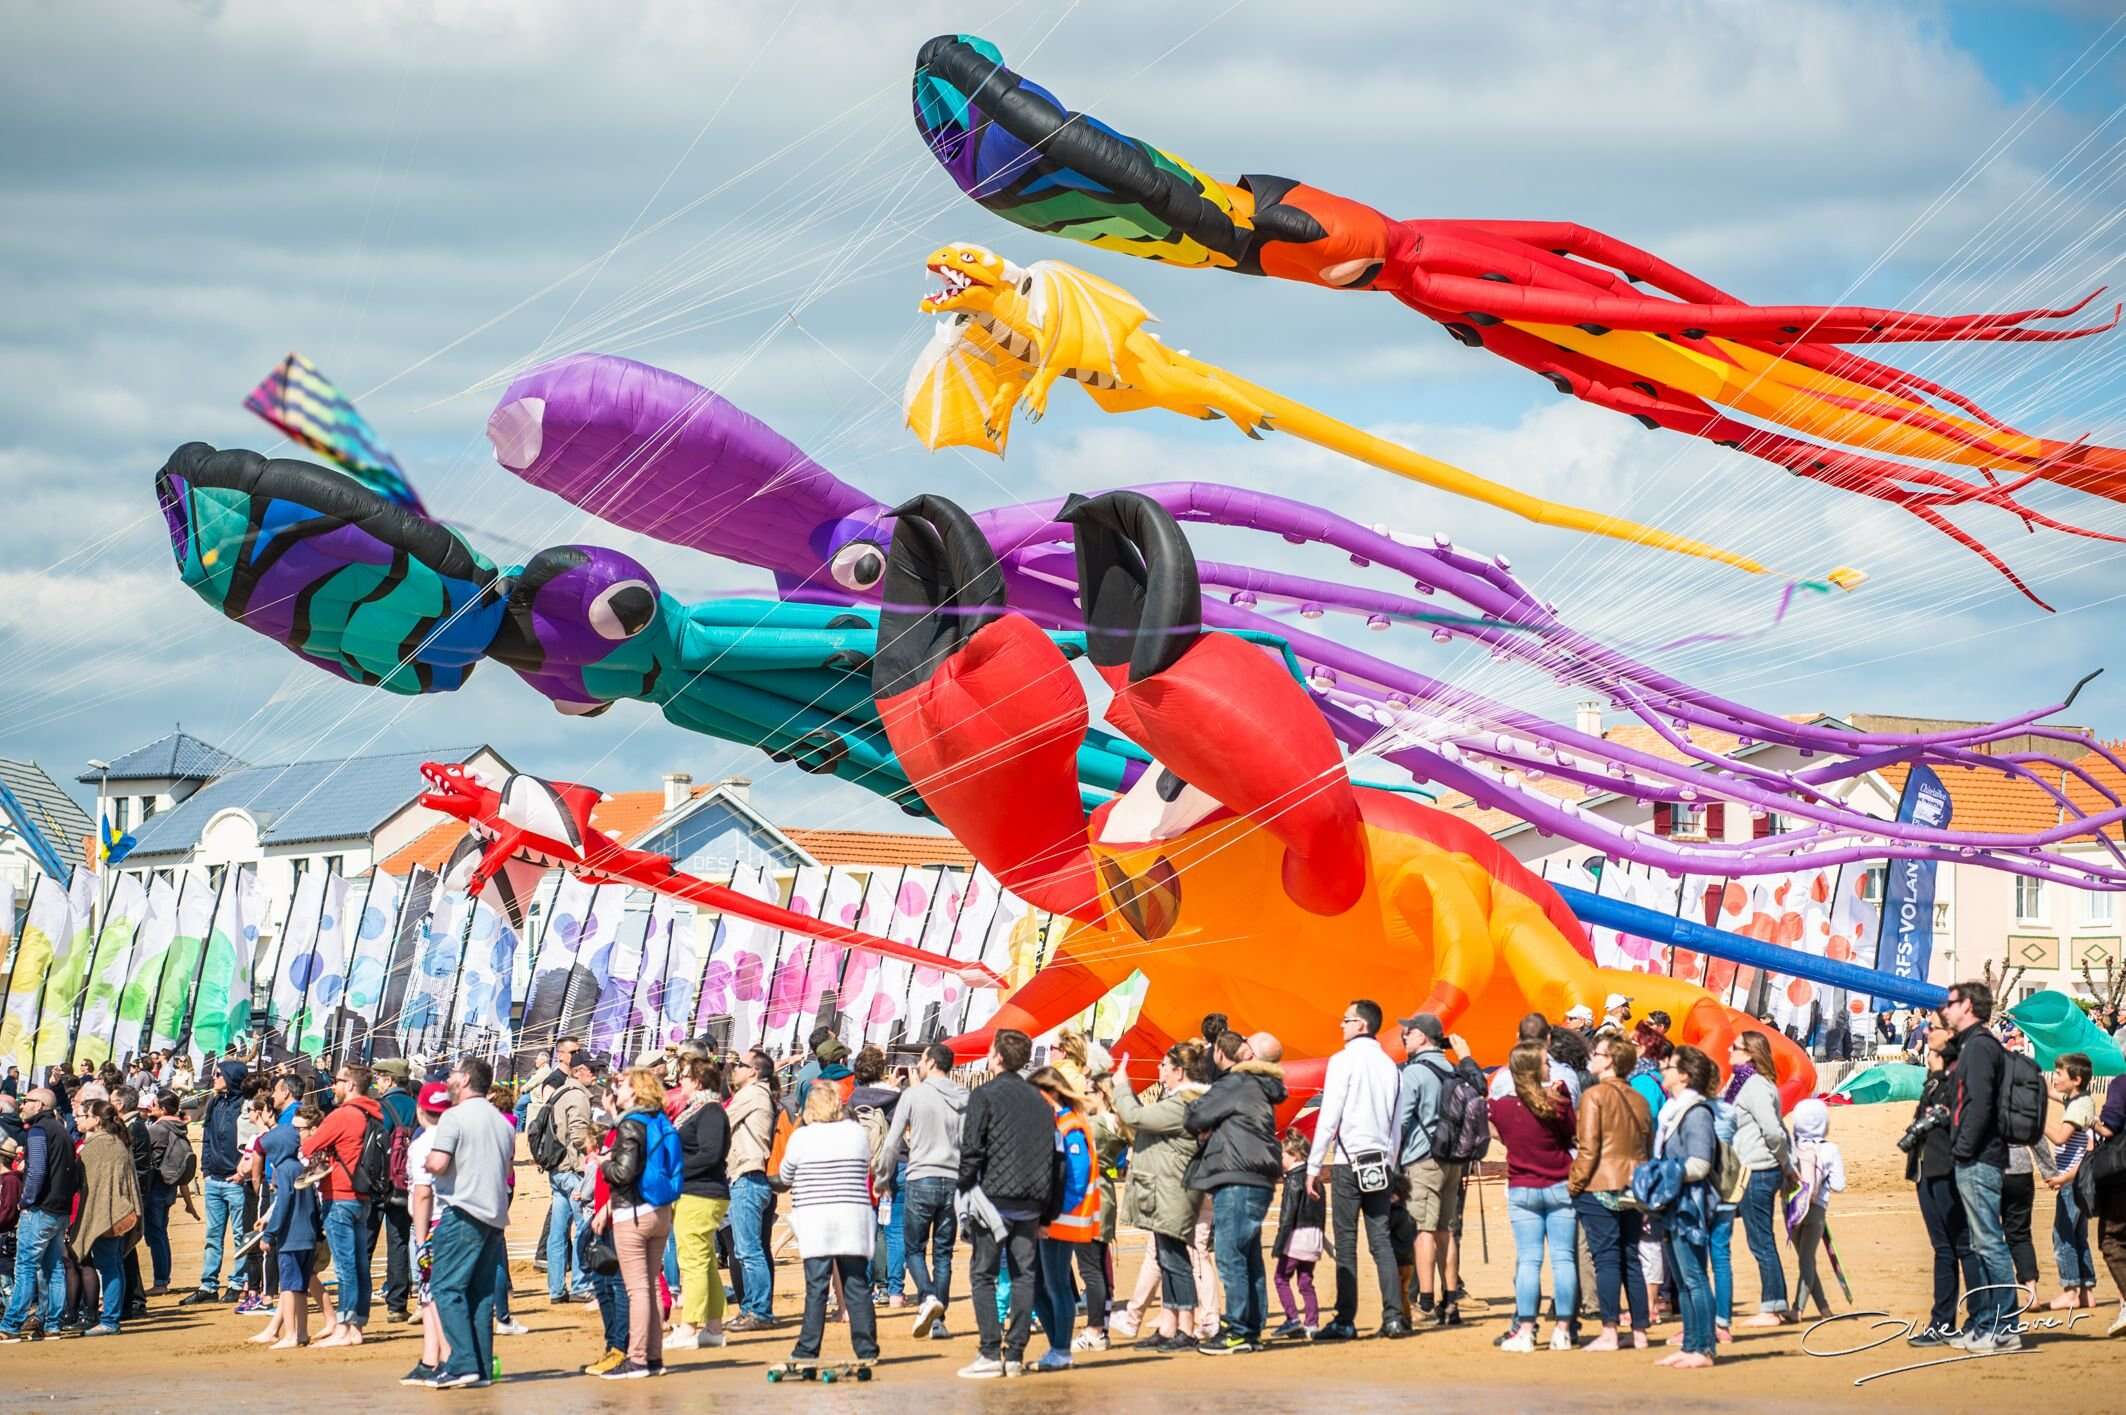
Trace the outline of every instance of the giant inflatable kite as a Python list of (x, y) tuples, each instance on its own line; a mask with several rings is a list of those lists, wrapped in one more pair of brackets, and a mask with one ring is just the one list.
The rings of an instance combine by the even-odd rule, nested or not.
[(1455, 338), (1537, 372), (1561, 391), (1659, 427), (1713, 439), (1815, 480), (1893, 503), (1982, 556), (2027, 595), (2031, 593), (1997, 556), (1943, 514), (1963, 504), (1986, 504), (2060, 531), (2095, 534), (2036, 514), (2014, 496), (2037, 477), (2113, 499), (2126, 499), (2126, 450), (2033, 437), (2002, 423), (1960, 393), (1839, 346), (1932, 341), (2045, 341), (2082, 337), (2114, 326), (2042, 327), (2039, 322), (2072, 317), (2087, 305), (1946, 317), (1872, 308), (1750, 305), (1641, 249), (1566, 221), (1394, 220), (1369, 205), (1285, 178), (1251, 175), (1221, 182), (1179, 157), (1066, 108), (1046, 90), (1006, 68), (996, 47), (971, 35), (934, 38), (919, 51), (913, 90), (915, 121), (931, 151), (962, 190), (992, 212), (1025, 228), (1168, 264), (1215, 267), (1338, 289), (1383, 291), (1438, 322)]
[[(934, 250), (926, 263), (942, 287), (921, 302), (924, 312), (948, 315), (911, 372), (903, 395), (904, 416), (927, 447), (978, 446), (1002, 455), (1016, 408), (1023, 403), (1030, 421), (1038, 421), (1058, 380), (1076, 383), (1107, 413), (1158, 407), (1197, 419), (1228, 418), (1252, 439), (1273, 427), (1325, 448), (1535, 522), (1704, 558), (1759, 574), (1767, 568), (1756, 561), (1685, 537), (1513, 490), (1373, 435), (1169, 347), (1146, 329), (1151, 313), (1127, 291), (1062, 261), (1042, 261), (1021, 269), (978, 244), (956, 243)], [(1843, 567), (1825, 579), (1851, 589), (1862, 576)]]

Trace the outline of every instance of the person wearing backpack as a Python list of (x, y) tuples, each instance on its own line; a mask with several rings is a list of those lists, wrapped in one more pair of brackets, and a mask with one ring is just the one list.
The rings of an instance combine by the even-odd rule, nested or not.
[(2008, 1140), (2001, 1130), (2000, 1104), (2007, 1054), (1989, 1026), (1995, 1001), (1989, 984), (1978, 981), (1954, 984), (1940, 1010), (1943, 1023), (1957, 1035), (1959, 1045), (1950, 1121), (1956, 1191), (1967, 1221), (1977, 1279), (1967, 1297), (1967, 1327), (1948, 1344), (1975, 1354), (2021, 1349), (2021, 1338), (2011, 1329), (2017, 1302), (2012, 1258), (2002, 1219), (2002, 1194), (2008, 1161)]
[(366, 1235), (366, 1252), (372, 1267), (378, 1242), (390, 1234), (385, 1244), (387, 1273), (383, 1291), (389, 1316), (396, 1322), (411, 1321), (412, 1278), (410, 1269), (411, 1223), (408, 1205), (410, 1146), (417, 1128), (417, 1095), (407, 1062), (388, 1058), (375, 1063), (374, 1073), (390, 1078), (391, 1086), (378, 1099), (387, 1131), (388, 1179), (384, 1194), (371, 1204)]
[(623, 1085), (632, 1105), (622, 1116), (602, 1170), (613, 1195), (606, 1215), (628, 1300), (630, 1318), (627, 1360), (600, 1375), (605, 1379), (635, 1379), (664, 1373), (662, 1312), (657, 1283), (677, 1201), (684, 1188), (682, 1144), (664, 1109), (665, 1087), (660, 1070), (637, 1066), (625, 1072)]
[(33, 1306), (42, 1294), (42, 1331), (47, 1335), (58, 1334), (67, 1304), (65, 1251), (68, 1221), (80, 1187), (80, 1168), (71, 1139), (55, 1109), (55, 1095), (49, 1087), (34, 1087), (22, 1098), (19, 1112), (24, 1128), (24, 1170), (17, 1229), (17, 1255), (12, 1289), (4, 1314), (0, 1314), (0, 1344), (24, 1341), (23, 1328)]
[(1631, 1175), (1638, 1164), (1649, 1158), (1653, 1119), (1645, 1099), (1627, 1079), (1637, 1064), (1637, 1048), (1619, 1032), (1599, 1033), (1590, 1047), (1590, 1068), (1596, 1082), (1582, 1094), (1577, 1117), (1577, 1147), (1567, 1180), (1584, 1243), (1593, 1264), (1602, 1333), (1582, 1350), (1619, 1350), (1619, 1287), (1629, 1304), (1632, 1348), (1646, 1348), (1649, 1311), (1639, 1245), (1643, 1227), (1641, 1211), (1629, 1201)]
[[(1287, 1096), (1281, 1065), (1255, 1057), (1247, 1038), (1231, 1030), (1222, 1033), (1212, 1047), (1217, 1077), (1207, 1092), (1187, 1107), (1185, 1125), (1200, 1145), (1188, 1179), (1189, 1187), (1212, 1196), (1213, 1244), (1225, 1301), (1223, 1328), (1195, 1348), (1208, 1356), (1260, 1351), (1267, 1314), (1267, 1285), (1260, 1232), (1283, 1169), (1274, 1112)], [(1264, 1035), (1265, 1046), (1276, 1052), (1275, 1040)]]
[(338, 1069), (332, 1090), (337, 1103), (301, 1146), (305, 1160), (324, 1153), (329, 1160), (319, 1187), (324, 1210), (324, 1229), (336, 1282), (336, 1313), (333, 1331), (315, 1344), (319, 1347), (360, 1346), (371, 1308), (371, 1274), (367, 1258), (370, 1205), (384, 1197), (388, 1188), (389, 1131), (379, 1102), (369, 1094), (369, 1068), (349, 1063)]
[[(1400, 1140), (1399, 1163), (1411, 1186), (1407, 1209), (1417, 1227), (1415, 1263), (1418, 1290), (1417, 1316), (1447, 1327), (1461, 1323), (1459, 1308), (1450, 1295), (1460, 1288), (1458, 1231), (1463, 1178), (1474, 1156), (1441, 1153), (1450, 1123), (1457, 1132), (1465, 1128), (1459, 1119), (1480, 1107), (1488, 1149), (1488, 1100), (1484, 1083), (1459, 1069), (1443, 1049), (1445, 1028), (1436, 1014), (1422, 1013), (1399, 1020), (1407, 1059), (1401, 1069), (1397, 1123)], [(1455, 1100), (1452, 1117), (1443, 1101)]]
[(550, 1094), (531, 1110), (526, 1135), (531, 1159), (548, 1177), (551, 1199), (544, 1237), (549, 1305), (591, 1300), (590, 1280), (580, 1260), (582, 1216), (589, 1207), (578, 1202), (584, 1196), (585, 1162), (591, 1139), (591, 1088), (599, 1079), (599, 1067), (590, 1054), (563, 1041), (568, 1053), (565, 1067), (549, 1073)]

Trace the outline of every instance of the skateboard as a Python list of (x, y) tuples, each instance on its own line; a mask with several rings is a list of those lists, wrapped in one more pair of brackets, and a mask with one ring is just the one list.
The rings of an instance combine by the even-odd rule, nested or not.
[(809, 1362), (792, 1360), (767, 1368), (766, 1379), (773, 1384), (786, 1380), (815, 1380), (821, 1383), (831, 1383), (837, 1380), (852, 1379), (859, 1381), (870, 1381), (873, 1377), (873, 1362), (860, 1360), (839, 1362)]

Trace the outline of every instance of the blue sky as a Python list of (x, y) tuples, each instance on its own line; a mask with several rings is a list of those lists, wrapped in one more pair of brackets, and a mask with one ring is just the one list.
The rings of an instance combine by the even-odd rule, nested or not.
[[(1407, 215), (1560, 217), (1604, 228), (1763, 303), (1843, 299), (1951, 310), (2040, 302), (2120, 280), (2125, 49), (2105, 5), (1554, 4), (1502, 25), (1499, 10), (1425, 4), (1171, 7), (924, 4), (293, 6), (235, 0), (195, 6), (38, 6), (11, 24), (16, 76), (0, 93), (9, 213), (0, 240), (0, 628), (0, 755), (39, 758), (62, 777), (182, 723), (251, 761), (404, 748), (483, 735), (524, 768), (625, 790), (669, 769), (754, 776), (768, 805), (797, 824), (891, 824), (894, 812), (628, 706), (592, 722), (567, 721), (493, 665), (456, 696), (408, 702), (341, 686), (201, 606), (178, 585), (153, 509), (148, 479), (178, 442), (274, 448), (239, 400), (283, 352), (300, 348), (356, 394), (431, 501), (503, 561), (565, 539), (602, 539), (635, 552), (680, 594), (758, 583), (757, 575), (611, 532), (495, 469), (479, 432), (505, 372), (534, 356), (595, 347), (659, 362), (717, 386), (844, 475), (886, 497), (937, 489), (972, 506), (1184, 476), (1301, 492), (1346, 514), (1500, 551), (1590, 631), (1641, 648), (1708, 624), (1763, 626), (1771, 595), (1761, 584), (1541, 532), (1274, 439), (1262, 446), (1156, 414), (1107, 420), (1071, 394), (995, 459), (925, 455), (899, 427), (892, 396), (923, 337), (921, 255), (951, 238), (1084, 264), (1135, 289), (1179, 346), (1493, 477), (1816, 569), (1851, 560), (1876, 578), (1737, 646), (1677, 654), (1678, 674), (1773, 709), (1998, 715), (2046, 703), (2110, 652), (2125, 586), (2114, 547), (2041, 535), (1964, 512), (2063, 612), (2042, 616), (1970, 558), (1898, 514), (1571, 403), (1390, 302), (1133, 263), (1019, 233), (962, 200), (924, 154), (906, 112), (913, 50), (942, 29), (976, 28), (1064, 99), (1224, 174), (1280, 171)], [(1932, 348), (1911, 359), (2035, 431), (2126, 443), (2126, 332), (2066, 348)], [(1556, 691), (1411, 640), (1405, 651), (1437, 674), (1558, 712)], [(2126, 673), (2092, 687), (2074, 717), (2126, 734)], [(2034, 499), (2097, 528), (2126, 533), (2126, 508), (2041, 491)]]

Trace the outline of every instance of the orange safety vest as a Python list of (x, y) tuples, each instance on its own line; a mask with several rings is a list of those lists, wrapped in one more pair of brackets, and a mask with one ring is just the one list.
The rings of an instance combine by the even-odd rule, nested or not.
[(1101, 1187), (1099, 1182), (1097, 1149), (1088, 1123), (1082, 1115), (1065, 1109), (1055, 1119), (1060, 1142), (1065, 1145), (1067, 1154), (1070, 1134), (1076, 1133), (1082, 1141), (1089, 1164), (1086, 1190), (1076, 1205), (1067, 1209), (1043, 1230), (1047, 1237), (1066, 1242), (1094, 1242), (1100, 1239), (1102, 1232), (1101, 1209)]

